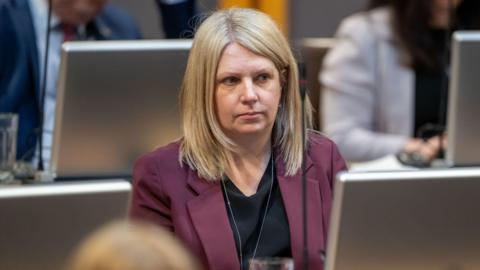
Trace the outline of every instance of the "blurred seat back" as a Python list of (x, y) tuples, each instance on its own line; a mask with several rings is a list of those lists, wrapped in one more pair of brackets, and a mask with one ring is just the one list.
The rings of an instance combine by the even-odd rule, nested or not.
[(310, 97), (314, 110), (314, 129), (321, 131), (321, 122), (320, 112), (321, 96), (321, 86), (318, 78), (321, 71), (322, 63), (325, 56), (329, 49), (334, 45), (334, 38), (305, 38), (300, 40), (299, 45), (303, 60), (306, 66), (307, 74), (307, 83)]

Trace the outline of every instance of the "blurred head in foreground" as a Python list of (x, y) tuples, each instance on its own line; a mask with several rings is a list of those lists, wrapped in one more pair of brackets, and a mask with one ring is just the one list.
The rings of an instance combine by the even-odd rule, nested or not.
[(191, 256), (176, 239), (168, 232), (163, 230), (157, 226), (145, 223), (133, 222), (116, 222), (105, 226), (96, 231), (85, 240), (79, 247), (71, 259), (67, 268), (69, 270), (198, 270), (197, 264)]

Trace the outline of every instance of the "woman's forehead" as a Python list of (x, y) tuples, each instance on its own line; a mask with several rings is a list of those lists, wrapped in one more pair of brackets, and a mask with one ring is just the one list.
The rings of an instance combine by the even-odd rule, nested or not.
[(237, 43), (230, 43), (224, 50), (220, 58), (217, 72), (228, 71), (237, 71), (245, 69), (276, 69), (275, 65), (271, 60), (264, 56), (255, 53), (241, 45)]

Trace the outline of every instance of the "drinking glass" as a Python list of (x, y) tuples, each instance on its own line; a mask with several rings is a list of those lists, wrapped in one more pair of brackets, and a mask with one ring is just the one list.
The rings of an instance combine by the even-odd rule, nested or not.
[(269, 257), (266, 257), (262, 258), (257, 258), (250, 260), (249, 266), (249, 270), (294, 270), (294, 263), (292, 259), (290, 258), (275, 257), (271, 258)]
[(0, 184), (4, 184), (10, 182), (14, 179), (14, 168), (16, 157), (16, 142), (18, 122), (18, 117), (16, 114), (8, 113), (2, 113), (0, 116)]

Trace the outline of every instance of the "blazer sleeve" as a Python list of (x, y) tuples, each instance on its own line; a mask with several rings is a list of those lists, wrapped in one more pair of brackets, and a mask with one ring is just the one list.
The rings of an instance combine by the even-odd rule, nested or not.
[(341, 24), (337, 32), (335, 46), (331, 49), (324, 62), (320, 78), (322, 86), (322, 119), (324, 126), (324, 130), (337, 144), (344, 158), (349, 161), (363, 161), (375, 159), (398, 152), (405, 142), (405, 137), (376, 131), (375, 123), (377, 119), (376, 110), (379, 101), (377, 85), (378, 63), (376, 48), (379, 41), (366, 14), (362, 13), (345, 19)]
[(334, 144), (333, 143), (331, 154), (331, 167), (330, 169), (332, 173), (332, 176), (330, 180), (331, 182), (331, 186), (333, 187), (335, 182), (336, 176), (339, 172), (348, 170), (348, 168), (336, 145)]
[(171, 231), (173, 231), (170, 202), (163, 189), (161, 175), (157, 166), (155, 157), (151, 154), (147, 154), (139, 159), (134, 166), (133, 179), (133, 191), (130, 205), (129, 214), (130, 218), (137, 219), (160, 225)]

